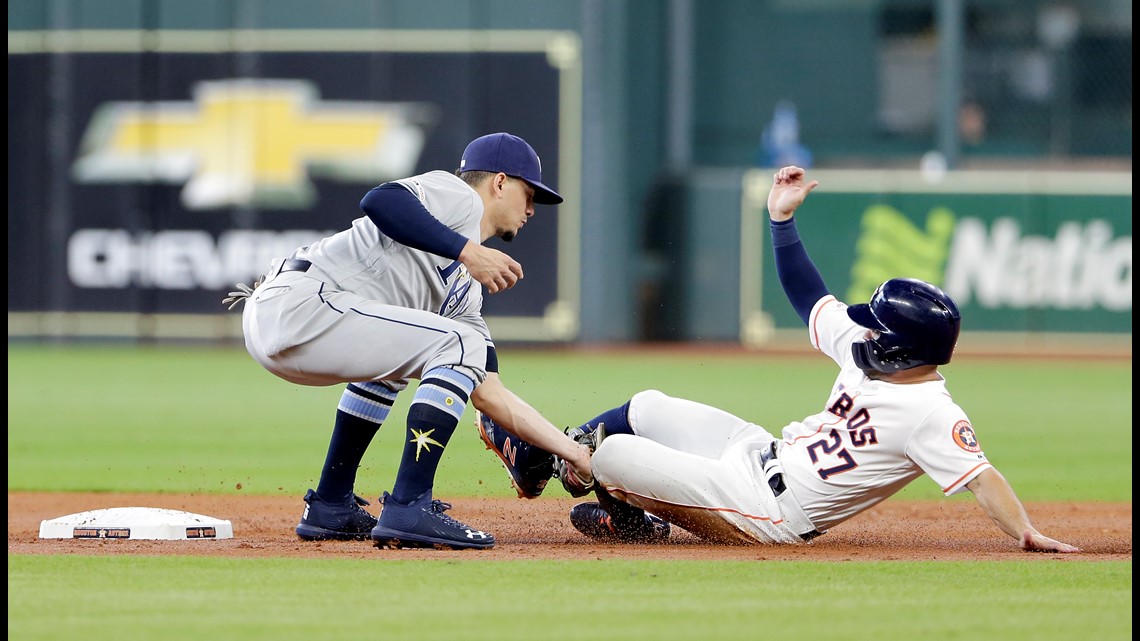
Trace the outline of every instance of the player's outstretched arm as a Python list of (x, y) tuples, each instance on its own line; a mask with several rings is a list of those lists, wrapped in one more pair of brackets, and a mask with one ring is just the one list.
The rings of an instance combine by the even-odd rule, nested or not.
[(798, 234), (793, 217), (795, 210), (802, 204), (808, 193), (818, 185), (818, 181), (804, 182), (804, 169), (792, 165), (781, 169), (774, 174), (772, 187), (769, 193), (767, 204), (769, 210), (773, 252), (778, 278), (789, 301), (805, 325), (809, 325), (810, 313), (816, 302), (830, 293), (816, 266), (812, 262)]
[(773, 185), (768, 195), (767, 206), (771, 220), (780, 222), (791, 219), (795, 211), (804, 201), (808, 193), (818, 186), (819, 181), (805, 181), (805, 169), (795, 166), (789, 166), (779, 169), (773, 176)]
[(984, 471), (967, 485), (984, 511), (1002, 531), (1018, 541), (1021, 548), (1026, 551), (1067, 553), (1080, 552), (1079, 548), (1047, 537), (1036, 530), (1031, 523), (1024, 507), (1005, 478), (995, 469), (991, 468)]
[(587, 486), (593, 482), (589, 448), (574, 441), (545, 418), (535, 409), (505, 386), (496, 372), (488, 372), (486, 380), (476, 388), (471, 397), (473, 406), (515, 436), (568, 462), (576, 475)]

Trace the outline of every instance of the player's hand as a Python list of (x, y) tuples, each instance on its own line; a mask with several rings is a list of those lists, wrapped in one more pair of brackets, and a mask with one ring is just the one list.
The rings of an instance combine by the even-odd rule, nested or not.
[(818, 186), (818, 181), (804, 182), (805, 170), (796, 166), (789, 166), (779, 169), (773, 176), (773, 184), (768, 197), (767, 206), (771, 220), (782, 221), (792, 218), (795, 211), (805, 199), (808, 193)]
[(468, 241), (458, 258), (461, 263), (465, 265), (472, 278), (484, 286), (489, 293), (493, 294), (513, 287), (523, 276), (522, 266), (507, 254), (492, 248), (485, 247), (473, 241)]
[(1031, 529), (1027, 529), (1022, 534), (1020, 538), (1020, 546), (1023, 550), (1033, 552), (1042, 552), (1071, 553), (1080, 552), (1079, 548), (1047, 537), (1036, 531)]
[(555, 457), (555, 474), (561, 482), (564, 488), (572, 497), (581, 498), (593, 491), (596, 486), (596, 482), (592, 474), (592, 470), (587, 462), (584, 467), (580, 464), (573, 464), (563, 458)]

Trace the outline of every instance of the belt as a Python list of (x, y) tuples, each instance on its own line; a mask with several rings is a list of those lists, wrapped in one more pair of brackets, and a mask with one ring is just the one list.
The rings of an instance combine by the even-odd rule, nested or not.
[[(771, 476), (767, 481), (775, 496), (779, 496), (787, 489), (782, 477), (782, 473), (778, 473)], [(770, 446), (762, 450), (760, 456), (762, 466), (766, 466), (771, 461), (777, 458), (777, 441), (773, 441)]]
[[(776, 473), (767, 478), (767, 482), (771, 488), (775, 497), (779, 498), (788, 489), (783, 479), (782, 473)], [(766, 467), (769, 462), (777, 458), (777, 449), (778, 441), (772, 441), (769, 447), (764, 448), (760, 454), (760, 458), (762, 466)], [(799, 535), (806, 542), (824, 534), (816, 529)]]
[(305, 272), (312, 266), (312, 262), (302, 259), (291, 258), (284, 260), (277, 274), (288, 272)]

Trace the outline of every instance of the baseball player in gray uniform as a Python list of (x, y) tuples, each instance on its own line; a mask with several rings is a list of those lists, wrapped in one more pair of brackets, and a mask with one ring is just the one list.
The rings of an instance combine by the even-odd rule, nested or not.
[(807, 542), (889, 497), (925, 473), (949, 496), (969, 489), (991, 520), (1026, 551), (1077, 552), (1078, 548), (1043, 535), (1033, 525), (1010, 485), (983, 453), (967, 414), (953, 400), (937, 367), (950, 361), (959, 334), (960, 314), (954, 302), (937, 287), (919, 280), (899, 278), (882, 283), (867, 304), (845, 305), (829, 293), (798, 236), (792, 216), (818, 181), (804, 182), (805, 170), (791, 165), (776, 172), (768, 200), (775, 262), (785, 294), (808, 328), (810, 344), (836, 362), (841, 371), (819, 411), (784, 427), (780, 435), (720, 409), (650, 390), (638, 393), (627, 402), (570, 431), (573, 437), (592, 448), (597, 500), (575, 505), (570, 514), (572, 525), (592, 538), (631, 541), (660, 541), (669, 535), (669, 522), (709, 540), (737, 543), (788, 544)]
[[(481, 315), (483, 286), (492, 294), (510, 288), (524, 275), (521, 266), (507, 254), (481, 244), (494, 236), (510, 241), (535, 213), (535, 204), (560, 204), (564, 198), (542, 182), (539, 157), (526, 141), (506, 132), (478, 137), (467, 146), (456, 172), (434, 171), (376, 186), (361, 199), (362, 215), (348, 229), (301, 248), (275, 263), (256, 288), (241, 287), (223, 302), (231, 306), (244, 300), (243, 325), (246, 349), (266, 370), (291, 383), (315, 387), (347, 383), (338, 406), (333, 432), (317, 488), (304, 496), (306, 506), (295, 533), (304, 540), (371, 538), (377, 547), (489, 548), (495, 544), (493, 535), (443, 514), (451, 506), (433, 497), (432, 489), (439, 460), (469, 400), (481, 412), (524, 439), (574, 463), (582, 488), (591, 485), (589, 449), (569, 438), (500, 382), (494, 342)], [(378, 520), (362, 507), (369, 504), (354, 493), (356, 472), (364, 454), (400, 392), (414, 379), (420, 380), (408, 411), (402, 458), (392, 490), (381, 497), (382, 509)]]

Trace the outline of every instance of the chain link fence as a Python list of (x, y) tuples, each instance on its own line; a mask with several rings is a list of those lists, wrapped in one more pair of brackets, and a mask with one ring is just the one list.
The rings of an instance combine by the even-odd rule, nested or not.
[[(963, 2), (961, 42), (953, 48), (960, 56), (960, 99), (956, 130), (962, 161), (1031, 157), (1055, 161), (1126, 159), (1130, 167), (1132, 148), (1132, 3), (1109, 0), (1079, 2)], [(946, 37), (937, 3), (900, 2), (884, 4), (880, 16), (880, 99), (879, 124), (885, 134), (902, 138), (930, 138), (938, 124), (940, 100), (944, 98), (937, 83), (946, 68), (940, 64), (940, 37)]]

